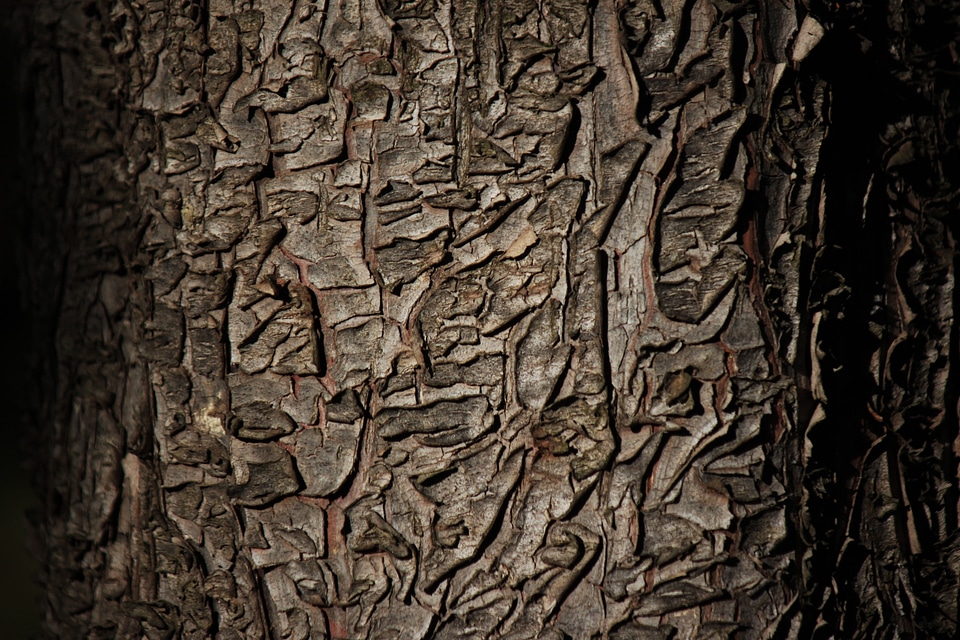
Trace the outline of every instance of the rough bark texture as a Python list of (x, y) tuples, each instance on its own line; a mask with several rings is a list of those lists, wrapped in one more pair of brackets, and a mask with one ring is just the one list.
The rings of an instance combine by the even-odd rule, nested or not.
[(960, 32), (960, 3), (951, 0), (833, 9), (837, 27), (853, 34), (830, 53), (850, 63), (824, 68), (834, 92), (829, 146), (825, 147), (823, 170), (827, 176), (808, 303), (815, 409), (805, 425), (807, 451), (803, 485), (806, 537), (810, 540), (805, 565), (808, 600), (820, 616), (804, 622), (816, 637), (948, 638), (957, 636), (960, 542), (958, 535), (958, 407), (956, 274), (960, 167), (960, 95), (956, 94)]
[[(55, 335), (56, 355), (41, 372), (48, 399), (41, 441), (47, 632), (57, 638), (526, 639), (950, 637), (956, 631), (958, 566), (954, 293), (957, 180), (946, 170), (956, 150), (957, 111), (947, 88), (958, 35), (950, 3), (807, 7), (794, 0), (636, 0), (96, 0), (43, 0), (31, 20), (35, 209), (46, 260), (33, 274), (38, 337)], [(940, 39), (918, 51), (914, 31), (933, 19)]]

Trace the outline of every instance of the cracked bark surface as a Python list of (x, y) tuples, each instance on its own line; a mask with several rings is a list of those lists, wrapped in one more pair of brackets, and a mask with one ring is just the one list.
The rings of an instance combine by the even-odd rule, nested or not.
[[(921, 2), (854, 9), (775, 0), (736, 4), (717, 0), (382, 0), (43, 0), (30, 21), (35, 120), (35, 210), (48, 209), (57, 229), (41, 248), (62, 259), (34, 272), (34, 282), (57, 283), (55, 295), (34, 289), (41, 331), (56, 331), (40, 448), (47, 633), (57, 638), (524, 639), (947, 637), (956, 632), (958, 568), (954, 292), (957, 181), (945, 167), (956, 154), (957, 110), (948, 89), (957, 7)], [(926, 22), (948, 24), (925, 50), (908, 36)], [(864, 104), (886, 95), (892, 104), (863, 116)]]

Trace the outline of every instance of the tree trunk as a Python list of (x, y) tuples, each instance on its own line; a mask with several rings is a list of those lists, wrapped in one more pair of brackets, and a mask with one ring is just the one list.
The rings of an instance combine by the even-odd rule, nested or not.
[(957, 618), (957, 391), (954, 292), (957, 179), (945, 168), (956, 154), (957, 98), (947, 90), (956, 64), (956, 2), (847, 8), (786, 0), (542, 0), (42, 0), (30, 20), (34, 250), (51, 258), (33, 269), (36, 341), (54, 345), (37, 371), (46, 396), (40, 444), (46, 631), (56, 638), (300, 638), (363, 639), (904, 638), (953, 637)]

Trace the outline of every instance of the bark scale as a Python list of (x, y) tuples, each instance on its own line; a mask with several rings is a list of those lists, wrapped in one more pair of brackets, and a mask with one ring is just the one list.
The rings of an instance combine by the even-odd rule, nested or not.
[[(949, 104), (920, 118), (891, 110), (859, 125), (847, 110), (859, 103), (828, 69), (845, 39), (824, 45), (825, 24), (869, 31), (860, 16), (794, 2), (510, 0), (187, 0), (45, 1), (33, 19), (37, 164), (49, 167), (34, 192), (55, 214), (55, 281), (56, 361), (48, 372), (41, 531), (46, 547), (47, 630), (60, 638), (665, 638), (920, 637), (956, 631), (956, 574), (951, 535), (956, 528), (956, 414), (952, 224), (944, 219), (957, 198), (945, 171), (928, 184), (901, 176), (903, 167), (956, 150), (942, 135), (957, 119)], [(905, 31), (893, 25), (877, 42), (884, 47)], [(946, 93), (927, 81), (924, 105)], [(841, 161), (861, 159), (849, 181)], [(888, 12), (909, 22), (911, 8)]]

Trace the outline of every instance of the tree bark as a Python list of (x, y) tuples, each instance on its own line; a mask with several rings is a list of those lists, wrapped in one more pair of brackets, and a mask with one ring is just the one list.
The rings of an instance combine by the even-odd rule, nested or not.
[(957, 622), (957, 402), (954, 292), (957, 179), (947, 168), (956, 156), (956, 3), (809, 6), (802, 1), (621, 0), (42, 0), (30, 21), (32, 128), (34, 254), (51, 257), (32, 271), (36, 341), (52, 345), (37, 371), (46, 398), (39, 449), (46, 632), (56, 638), (313, 638), (349, 639), (952, 638)]

